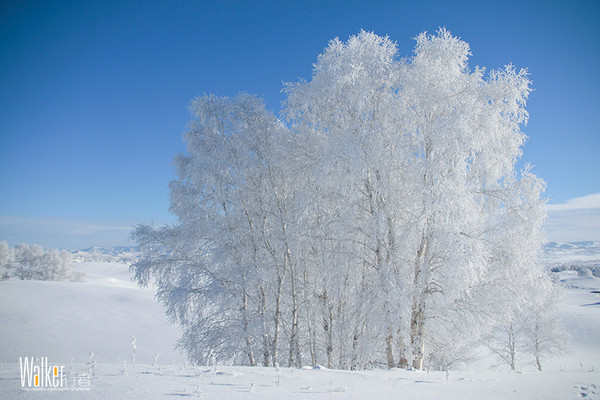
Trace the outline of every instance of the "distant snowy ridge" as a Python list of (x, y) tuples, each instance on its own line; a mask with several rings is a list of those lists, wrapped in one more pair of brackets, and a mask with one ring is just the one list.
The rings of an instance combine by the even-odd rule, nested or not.
[(541, 257), (542, 261), (549, 264), (557, 262), (562, 263), (567, 263), (573, 261), (581, 262), (586, 261), (594, 261), (600, 263), (600, 241), (583, 241), (579, 242), (549, 242), (545, 244), (543, 253)]
[(577, 242), (548, 242), (544, 247), (546, 252), (553, 252), (557, 250), (568, 251), (583, 251), (598, 255), (600, 255), (600, 241), (579, 241)]
[(600, 241), (583, 241), (579, 242), (549, 242), (544, 247), (544, 251), (541, 257), (543, 263), (554, 272), (566, 271), (570, 270), (575, 271), (581, 276), (592, 276), (600, 277)]
[(136, 262), (139, 256), (139, 251), (137, 246), (129, 246), (107, 247), (96, 246), (81, 250), (72, 251), (73, 259), (76, 262), (105, 262), (118, 263), (131, 264)]
[[(549, 242), (545, 244), (541, 258), (542, 262), (547, 265), (553, 267), (557, 265), (595, 265), (600, 266), (600, 241), (581, 241), (579, 242)], [(139, 256), (139, 248), (136, 246), (118, 246), (114, 247), (106, 246), (95, 246), (86, 249), (71, 251), (74, 262), (109, 262), (130, 264), (136, 262)]]

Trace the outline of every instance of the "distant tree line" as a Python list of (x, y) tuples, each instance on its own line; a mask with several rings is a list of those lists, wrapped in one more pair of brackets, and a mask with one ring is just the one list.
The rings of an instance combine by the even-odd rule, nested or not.
[(11, 279), (30, 280), (37, 280), (58, 281), (71, 279), (72, 275), (72, 256), (68, 251), (52, 249), (47, 250), (36, 244), (31, 245), (23, 244), (19, 244), (10, 248), (6, 241), (0, 242), (0, 279), (5, 280)]

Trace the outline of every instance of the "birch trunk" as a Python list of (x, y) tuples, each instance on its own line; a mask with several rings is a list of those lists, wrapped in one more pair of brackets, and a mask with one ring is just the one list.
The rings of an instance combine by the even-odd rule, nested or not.
[(270, 358), (271, 340), (268, 329), (268, 324), (266, 314), (266, 293), (263, 285), (261, 285), (260, 290), (261, 303), (259, 313), (263, 321), (263, 362), (265, 367), (268, 367), (270, 363)]
[(298, 333), (298, 304), (294, 266), (290, 259), (291, 258), (289, 249), (287, 249), (286, 256), (287, 263), (290, 271), (291, 286), (292, 306), (292, 322), (290, 338), (290, 343), (289, 366), (292, 367), (300, 367), (301, 361)]
[(283, 289), (283, 277), (279, 276), (277, 281), (278, 285), (276, 300), (276, 308), (274, 318), (274, 334), (271, 353), (273, 366), (278, 366), (278, 346), (280, 330), (281, 318), (281, 305)]
[(315, 334), (313, 328), (312, 319), (312, 315), (310, 311), (309, 301), (308, 296), (309, 291), (308, 280), (308, 269), (305, 261), (304, 263), (304, 268), (303, 281), (304, 289), (303, 287), (305, 309), (306, 311), (306, 318), (309, 337), (309, 348), (311, 359), (312, 366), (316, 366), (317, 364), (315, 344)]
[(247, 353), (249, 360), (250, 366), (255, 366), (256, 364), (252, 344), (250, 337), (248, 315), (248, 302), (247, 300), (248, 296), (245, 288), (244, 287), (243, 298), (242, 314), (243, 318), (243, 327), (247, 348)]
[(404, 369), (408, 369), (408, 361), (406, 353), (406, 346), (404, 341), (404, 337), (401, 331), (399, 329), (398, 334), (397, 344), (399, 352), (399, 358), (398, 367)]
[(393, 333), (391, 325), (388, 328), (388, 334), (386, 338), (386, 355), (388, 368), (392, 368), (395, 367), (394, 359), (393, 354)]
[(415, 271), (414, 284), (417, 291), (412, 307), (411, 320), (411, 336), (412, 358), (412, 365), (413, 369), (422, 370), (425, 350), (424, 336), (425, 332), (424, 320), (425, 312), (425, 297), (427, 293), (427, 267), (425, 262), (426, 258), (428, 244), (427, 229), (427, 221), (426, 221), (422, 236), (421, 242), (415, 263)]

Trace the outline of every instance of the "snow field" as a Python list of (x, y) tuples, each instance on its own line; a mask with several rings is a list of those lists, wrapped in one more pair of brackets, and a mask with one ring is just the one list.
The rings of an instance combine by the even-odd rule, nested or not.
[(368, 399), (487, 399), (491, 400), (518, 399), (600, 399), (600, 374), (583, 371), (528, 373), (482, 371), (420, 372), (395, 369), (366, 371), (340, 371), (320, 369), (307, 369), (244, 367), (199, 367), (138, 365), (124, 373), (118, 364), (99, 364), (88, 392), (45, 392), (21, 391), (15, 367), (18, 371), (18, 363), (0, 363), (0, 372), (3, 398), (37, 399), (42, 398), (67, 399), (106, 399), (110, 398), (135, 399), (201, 398), (210, 399)]
[(0, 281), (0, 322), (3, 344), (0, 348), (0, 361), (15, 361), (21, 356), (46, 356), (57, 362), (70, 363), (72, 357), (75, 363), (86, 362), (91, 351), (98, 363), (120, 363), (124, 360), (130, 362), (132, 354), (131, 341), (133, 336), (137, 336), (136, 360), (141, 363), (152, 363), (158, 351), (162, 363), (182, 362), (183, 358), (173, 347), (179, 335), (178, 328), (169, 324), (160, 304), (154, 298), (154, 292), (151, 288), (141, 289), (129, 281), (128, 265), (122, 264), (97, 263), (76, 263), (73, 269), (87, 274), (84, 282), (24, 281)]
[[(168, 323), (161, 307), (154, 298), (153, 289), (140, 289), (129, 281), (127, 265), (104, 263), (77, 263), (73, 269), (87, 274), (83, 282), (0, 281), (0, 323), (2, 338), (0, 349), (0, 399), (166, 399), (179, 398), (232, 399), (442, 399), (600, 399), (600, 298), (590, 291), (600, 289), (600, 278), (580, 277), (570, 272), (561, 272), (560, 276), (567, 288), (562, 308), (567, 329), (572, 337), (571, 353), (547, 362), (543, 372), (534, 371), (533, 367), (523, 366), (521, 372), (509, 372), (505, 370), (427, 371), (420, 372), (399, 370), (340, 371), (306, 367), (302, 369), (218, 366), (196, 367), (188, 366), (181, 355), (172, 348), (180, 332)], [(86, 372), (91, 351), (96, 362), (89, 392), (68, 391), (40, 392), (21, 390), (18, 358), (28, 356), (47, 356), (51, 363), (63, 365), (77, 373)], [(136, 365), (132, 364), (132, 336), (136, 336)], [(157, 351), (160, 356), (154, 364)]]

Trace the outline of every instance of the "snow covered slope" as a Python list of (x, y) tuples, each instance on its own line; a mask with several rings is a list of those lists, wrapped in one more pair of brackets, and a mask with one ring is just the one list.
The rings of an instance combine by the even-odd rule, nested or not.
[(600, 279), (592, 276), (581, 277), (576, 271), (565, 271), (558, 274), (566, 288), (562, 302), (563, 321), (571, 337), (570, 352), (565, 356), (552, 360), (551, 367), (561, 370), (572, 370), (579, 369), (600, 371)]
[(2, 344), (0, 354), (0, 361), (17, 360), (21, 356), (46, 356), (58, 362), (70, 362), (71, 356), (76, 363), (88, 360), (90, 352), (94, 352), (97, 362), (117, 363), (132, 356), (132, 336), (137, 336), (137, 361), (142, 362), (152, 362), (157, 352), (163, 362), (182, 362), (182, 357), (173, 348), (179, 334), (178, 328), (170, 325), (160, 305), (154, 298), (154, 291), (150, 289), (140, 289), (129, 281), (128, 265), (122, 264), (99, 263), (75, 263), (73, 270), (86, 273), (85, 282), (17, 281), (0, 281), (0, 326), (2, 330)]
[[(43, 399), (170, 399), (183, 397), (217, 399), (366, 399), (600, 399), (600, 297), (590, 291), (600, 290), (600, 278), (579, 276), (575, 271), (562, 271), (559, 276), (567, 288), (562, 304), (566, 325), (572, 338), (572, 352), (547, 364), (544, 372), (537, 372), (527, 368), (520, 372), (477, 370), (438, 372), (422, 372), (398, 370), (350, 371), (337, 371), (320, 368), (290, 369), (231, 367), (220, 366), (196, 367), (187, 366), (184, 360), (173, 348), (179, 333), (177, 328), (169, 325), (160, 306), (154, 299), (152, 289), (140, 289), (130, 282), (127, 265), (111, 263), (76, 263), (74, 269), (86, 274), (85, 282), (0, 281), (0, 399)], [(19, 356), (47, 356), (51, 363), (63, 365), (75, 375), (90, 371), (89, 357), (93, 351), (95, 364), (88, 391), (35, 392), (21, 390)], [(136, 336), (136, 366), (132, 365), (132, 336)]]

